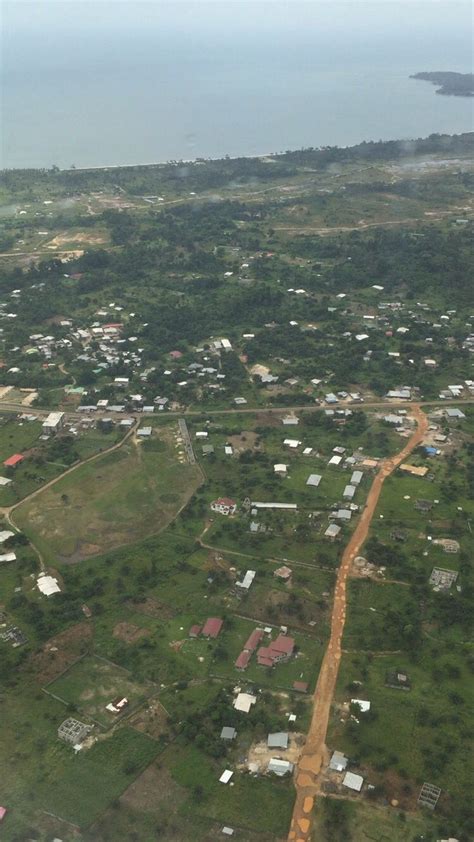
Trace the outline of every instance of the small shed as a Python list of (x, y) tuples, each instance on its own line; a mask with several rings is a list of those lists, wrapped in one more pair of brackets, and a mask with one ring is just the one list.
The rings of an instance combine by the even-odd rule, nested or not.
[(360, 792), (364, 781), (363, 777), (354, 773), (350, 772), (346, 772), (342, 784), (346, 787), (354, 791)]
[(329, 768), (334, 771), (339, 772), (343, 772), (346, 768), (348, 763), (348, 759), (342, 752), (338, 751), (334, 751), (329, 764)]
[(267, 743), (268, 748), (272, 748), (287, 749), (288, 747), (289, 737), (288, 732), (277, 732), (268, 734)]
[(292, 773), (294, 766), (291, 762), (286, 760), (282, 760), (278, 758), (271, 758), (267, 768), (268, 772), (272, 772), (277, 775), (281, 777), (289, 773)]
[(237, 736), (237, 732), (235, 728), (230, 726), (224, 726), (221, 731), (220, 736), (221, 739), (228, 740), (233, 740)]

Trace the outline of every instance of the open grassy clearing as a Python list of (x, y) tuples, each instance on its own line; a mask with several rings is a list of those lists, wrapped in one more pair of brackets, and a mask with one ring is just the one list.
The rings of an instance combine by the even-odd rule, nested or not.
[[(160, 744), (131, 729), (125, 727), (76, 757), (72, 748), (57, 740), (57, 728), (67, 715), (64, 705), (44, 693), (19, 673), (17, 689), (18, 695), (14, 697), (11, 693), (2, 693), (2, 739), (0, 743), (0, 762), (2, 770), (2, 800), (9, 810), (2, 826), (2, 842), (15, 842), (20, 838), (32, 838), (32, 830), (43, 826), (43, 810), (49, 811), (75, 824), (87, 826), (121, 793), (158, 752)], [(69, 840), (70, 829), (65, 828), (61, 838)]]
[(5, 506), (13, 505), (51, 480), (76, 463), (110, 447), (119, 441), (123, 434), (117, 431), (104, 432), (93, 429), (79, 429), (78, 434), (74, 436), (65, 431), (64, 435), (55, 436), (46, 441), (41, 441), (41, 422), (20, 422), (9, 416), (0, 428), (0, 462), (16, 453), (24, 455), (26, 459), (13, 469), (1, 467), (1, 473), (13, 480), (10, 484), (0, 487), (0, 505)]
[[(338, 682), (337, 703), (347, 702), (352, 697), (370, 700), (372, 706), (369, 714), (359, 716), (360, 724), (346, 720), (344, 725), (340, 720), (340, 711), (335, 711), (331, 722), (328, 745), (344, 751), (365, 770), (371, 782), (379, 784), (384, 782), (383, 773), (390, 768), (394, 775), (387, 779), (386, 792), (388, 798), (397, 798), (402, 805), (413, 806), (422, 782), (426, 779), (442, 788), (446, 802), (459, 799), (470, 776), (470, 731), (466, 716), (472, 704), (472, 671), (468, 647), (454, 651), (426, 641), (415, 650), (385, 656), (344, 655)], [(412, 689), (405, 691), (385, 686), (388, 674), (398, 670), (407, 671)]]
[(362, 842), (405, 842), (421, 838), (423, 833), (431, 828), (432, 823), (429, 818), (411, 814), (402, 813), (391, 807), (381, 807), (364, 803), (356, 803), (352, 801), (333, 801), (329, 808), (325, 800), (319, 800), (314, 811), (314, 824), (312, 834), (313, 842)]
[(16, 523), (29, 535), (48, 558), (58, 558), (64, 561), (77, 561), (158, 531), (172, 519), (200, 482), (199, 469), (179, 461), (175, 453), (172, 439), (163, 432), (161, 436), (146, 444), (130, 439), (118, 450), (81, 467), (42, 494), (18, 509), (15, 515)]
[(72, 666), (61, 676), (46, 687), (48, 692), (61, 699), (68, 705), (72, 705), (80, 712), (106, 728), (110, 727), (116, 723), (120, 717), (106, 710), (106, 705), (120, 697), (126, 697), (129, 702), (123, 713), (127, 715), (149, 695), (155, 688), (149, 684), (141, 685), (134, 681), (126, 670), (117, 665), (103, 660), (95, 656), (86, 656)]

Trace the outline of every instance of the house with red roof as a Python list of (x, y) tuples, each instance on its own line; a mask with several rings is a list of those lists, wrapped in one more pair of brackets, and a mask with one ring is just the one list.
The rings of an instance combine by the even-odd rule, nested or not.
[(244, 671), (247, 667), (251, 657), (252, 653), (247, 650), (243, 650), (239, 655), (234, 664), (235, 668), (239, 670)]
[(213, 639), (217, 638), (222, 628), (223, 624), (223, 620), (219, 618), (208, 618), (205, 623), (202, 629), (201, 636)]
[(263, 637), (264, 633), (263, 629), (256, 628), (251, 634), (246, 642), (244, 646), (244, 650), (252, 653), (256, 650)]
[(193, 624), (189, 630), (188, 635), (191, 638), (196, 638), (200, 635), (202, 630), (202, 626), (198, 624)]
[(292, 637), (280, 634), (274, 641), (271, 641), (268, 647), (260, 647), (257, 652), (257, 661), (259, 665), (272, 667), (281, 662), (289, 660), (293, 654), (295, 646), (295, 642)]
[(225, 516), (232, 515), (236, 512), (237, 506), (236, 502), (230, 498), (222, 497), (224, 498), (219, 498), (211, 503), (211, 507), (212, 511), (225, 515)]
[(2, 464), (6, 467), (15, 467), (23, 461), (25, 457), (23, 455), (19, 454), (13, 454), (13, 455), (7, 458)]

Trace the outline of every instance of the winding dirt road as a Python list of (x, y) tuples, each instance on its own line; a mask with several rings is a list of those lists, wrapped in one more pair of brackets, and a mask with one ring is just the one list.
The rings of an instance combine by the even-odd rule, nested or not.
[(354, 559), (358, 554), (366, 538), (378, 501), (384, 481), (407, 457), (415, 447), (421, 443), (428, 428), (428, 419), (419, 405), (410, 407), (417, 422), (417, 428), (402, 450), (394, 456), (383, 461), (370, 489), (365, 507), (357, 526), (343, 554), (337, 577), (331, 624), (331, 634), (313, 697), (313, 714), (304, 749), (298, 765), (295, 782), (296, 786), (296, 799), (288, 838), (289, 842), (309, 842), (311, 837), (312, 815), (315, 798), (318, 793), (318, 777), (322, 767), (327, 761), (328, 752), (325, 743), (331, 706), (334, 695), (341, 656), (341, 645), (346, 615), (346, 582)]

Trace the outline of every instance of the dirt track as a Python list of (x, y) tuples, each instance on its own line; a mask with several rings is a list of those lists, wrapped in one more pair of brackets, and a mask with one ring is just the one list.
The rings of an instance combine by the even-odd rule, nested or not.
[(417, 428), (402, 450), (396, 455), (383, 461), (369, 491), (365, 508), (354, 532), (343, 554), (337, 577), (331, 624), (331, 635), (321, 668), (313, 699), (313, 711), (311, 723), (296, 775), (296, 799), (288, 838), (289, 842), (310, 842), (312, 815), (315, 798), (318, 793), (318, 777), (321, 769), (327, 758), (328, 753), (325, 743), (331, 706), (335, 690), (341, 655), (341, 646), (346, 614), (346, 582), (353, 560), (357, 555), (367, 536), (371, 521), (375, 511), (384, 481), (423, 439), (428, 427), (428, 419), (419, 406), (412, 406), (412, 412), (417, 421)]

